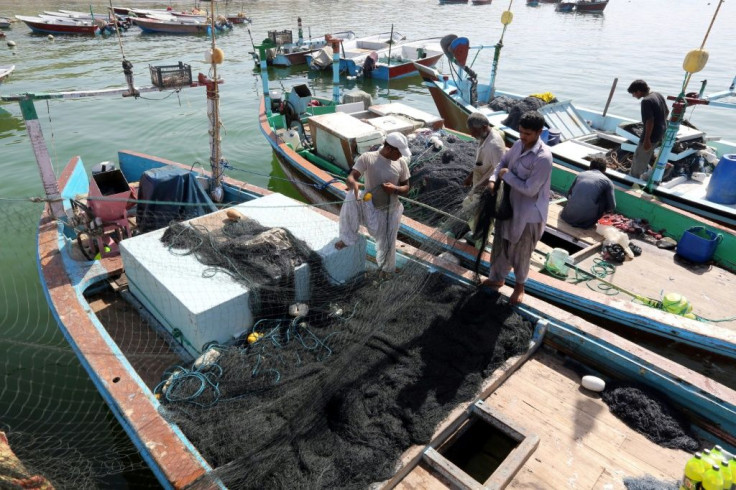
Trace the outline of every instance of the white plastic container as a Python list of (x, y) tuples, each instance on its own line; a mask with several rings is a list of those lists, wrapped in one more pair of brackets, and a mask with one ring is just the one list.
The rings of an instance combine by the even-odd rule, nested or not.
[(545, 269), (557, 276), (566, 276), (569, 269), (566, 263), (569, 257), (569, 254), (567, 250), (560, 248), (554, 248), (547, 256), (545, 263)]

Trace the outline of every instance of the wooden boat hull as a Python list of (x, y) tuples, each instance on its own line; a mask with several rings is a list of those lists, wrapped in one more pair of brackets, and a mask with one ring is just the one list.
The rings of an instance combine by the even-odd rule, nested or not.
[(594, 13), (598, 13), (603, 12), (606, 7), (608, 3), (607, 1), (603, 2), (584, 2), (578, 1), (575, 8), (577, 12)]
[(0, 66), (0, 84), (4, 82), (4, 80), (10, 76), (14, 70), (15, 69), (15, 65), (8, 65), (6, 66)]
[(307, 57), (316, 51), (316, 49), (311, 50), (289, 53), (277, 53), (271, 61), (270, 63), (272, 66), (281, 67), (295, 66), (302, 65), (307, 63)]
[(92, 24), (86, 25), (67, 23), (56, 23), (51, 20), (44, 20), (40, 18), (33, 18), (21, 16), (15, 16), (20, 20), (24, 22), (34, 33), (50, 34), (89, 35), (96, 35), (99, 31), (99, 26)]
[[(173, 22), (158, 21), (154, 19), (131, 18), (132, 23), (138, 26), (146, 33), (156, 33), (169, 34), (188, 35), (206, 34), (211, 27), (209, 24), (200, 24), (186, 21), (177, 23)], [(215, 28), (219, 30), (225, 30), (222, 28)]]
[[(86, 289), (117, 275), (122, 271), (122, 262), (118, 256), (80, 264), (69, 258), (70, 241), (65, 236), (64, 227), (45, 212), (39, 225), (38, 261), (41, 278), (53, 316), (100, 392), (161, 483), (166, 487), (185, 488), (204, 478), (212, 478), (213, 485), (223, 487), (212, 474), (212, 469), (182, 432), (161, 415), (161, 406), (92, 310), (83, 294)], [(537, 323), (536, 346), (540, 342), (592, 365), (610, 375), (657, 389), (688, 410), (709, 432), (734, 445), (733, 435), (736, 431), (736, 394), (731, 390), (567, 313), (531, 297), (520, 313), (534, 322), (546, 318), (547, 324)], [(119, 154), (120, 166), (129, 181), (137, 181), (145, 170), (152, 167), (171, 166), (190, 169), (177, 163), (125, 150)], [(472, 284), (472, 275), (467, 271), (422, 254), (408, 246), (402, 245), (403, 254), (399, 261), (400, 266), (408, 261), (423, 263), (442, 270), (448, 277), (465, 284)], [(59, 181), (64, 196), (84, 192), (85, 172), (81, 160), (75, 158), (65, 169)], [(265, 190), (226, 178), (226, 197), (229, 202), (242, 202), (270, 193)], [(525, 362), (528, 355), (512, 359), (511, 367), (497, 376), (484, 392), (485, 397), (497, 389), (512, 372)], [(464, 407), (459, 407), (448, 422), (461, 423)], [(412, 467), (405, 463), (395, 478), (400, 480)], [(435, 434), (441, 433), (447, 426), (440, 426)]]

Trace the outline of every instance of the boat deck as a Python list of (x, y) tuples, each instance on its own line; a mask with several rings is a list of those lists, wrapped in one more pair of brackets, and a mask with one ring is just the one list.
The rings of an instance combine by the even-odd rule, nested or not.
[[(650, 475), (658, 479), (672, 481), (680, 478), (684, 462), (688, 456), (685, 451), (662, 448), (628, 427), (611, 413), (599, 395), (582, 389), (579, 384), (579, 375), (564, 365), (563, 360), (552, 351), (544, 348), (539, 351), (485, 400), (487, 406), (539, 438), (539, 444), (513, 478), (507, 488), (567, 488), (624, 489), (623, 478)], [(396, 487), (400, 489), (437, 489), (450, 487), (449, 483), (424, 462), (413, 469)]]
[[(604, 279), (635, 293), (653, 299), (661, 299), (664, 293), (675, 292), (686, 296), (692, 305), (694, 313), (707, 319), (722, 319), (736, 317), (736, 303), (732, 302), (733, 292), (736, 288), (736, 277), (731, 273), (716, 266), (688, 264), (681, 261), (675, 256), (674, 251), (661, 249), (650, 243), (636, 239), (631, 241), (642, 248), (642, 255), (616, 266), (614, 273)], [(586, 271), (590, 271), (596, 259), (600, 259), (600, 254), (593, 254), (578, 263), (578, 267)], [(706, 324), (736, 332), (736, 321)], [(570, 278), (574, 278), (575, 272), (570, 271)], [(626, 296), (623, 292), (617, 294)]]

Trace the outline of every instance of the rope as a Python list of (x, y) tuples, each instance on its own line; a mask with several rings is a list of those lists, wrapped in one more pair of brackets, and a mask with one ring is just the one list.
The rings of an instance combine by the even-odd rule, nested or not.
[(444, 216), (448, 218), (453, 219), (459, 222), (463, 222), (467, 221), (463, 219), (433, 207), (415, 200), (403, 196), (399, 196), (399, 200), (400, 199), (406, 202), (420, 206)]

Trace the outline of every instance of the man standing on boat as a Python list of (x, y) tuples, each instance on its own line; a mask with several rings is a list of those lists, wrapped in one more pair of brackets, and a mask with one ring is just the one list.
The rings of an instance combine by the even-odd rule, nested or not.
[(666, 120), (669, 114), (666, 102), (663, 96), (657, 92), (650, 91), (648, 84), (643, 80), (634, 80), (628, 88), (628, 92), (634, 97), (641, 100), (641, 116), (644, 129), (633, 157), (630, 173), (633, 177), (640, 178), (647, 171), (655, 149), (662, 141), (666, 128)]
[[(392, 132), (387, 135), (383, 145), (378, 151), (365, 153), (357, 159), (346, 180), (347, 195), (340, 212), (339, 230), (340, 236), (335, 248), (340, 249), (354, 244), (358, 236), (358, 229), (362, 224), (376, 241), (376, 258), (380, 271), (386, 273), (395, 271), (395, 253), (396, 239), (404, 207), (399, 201), (398, 196), (409, 193), (409, 180), (410, 174), (408, 165), (411, 154), (406, 136), (398, 132)], [(364, 183), (365, 190), (362, 196), (359, 195), (358, 178), (365, 176)]]
[(613, 182), (604, 174), (608, 166), (604, 157), (594, 157), (591, 161), (589, 170), (579, 173), (576, 177), (567, 193), (567, 202), (560, 216), (566, 222), (574, 227), (583, 228), (592, 227), (604, 214), (615, 210), (616, 203)]
[[(492, 128), (486, 116), (479, 112), (473, 112), (468, 116), (467, 123), (469, 133), (480, 142), (476, 154), (475, 165), (464, 181), (465, 186), (472, 186), (470, 192), (463, 202), (463, 208), (467, 213), (478, 209), (479, 196), (487, 185), (489, 178), (500, 162), (502, 157), (506, 151), (504, 140), (502, 135), (499, 131)], [(477, 216), (472, 216), (468, 222), (469, 229), (475, 234)], [(473, 237), (476, 242), (482, 237)]]
[(502, 180), (510, 186), (510, 198), (513, 215), (509, 220), (496, 220), (491, 257), (491, 268), (488, 279), (482, 284), (496, 290), (503, 286), (507, 274), (513, 269), (516, 282), (513, 293), (510, 299), (510, 304), (520, 304), (524, 297), (524, 285), (527, 280), (532, 252), (544, 231), (548, 211), (550, 192), (552, 165), (552, 154), (550, 149), (540, 138), (544, 125), (544, 117), (538, 111), (528, 111), (522, 115), (519, 125), (519, 138), (502, 158), (499, 165), (490, 177), (488, 187), (492, 193)]

